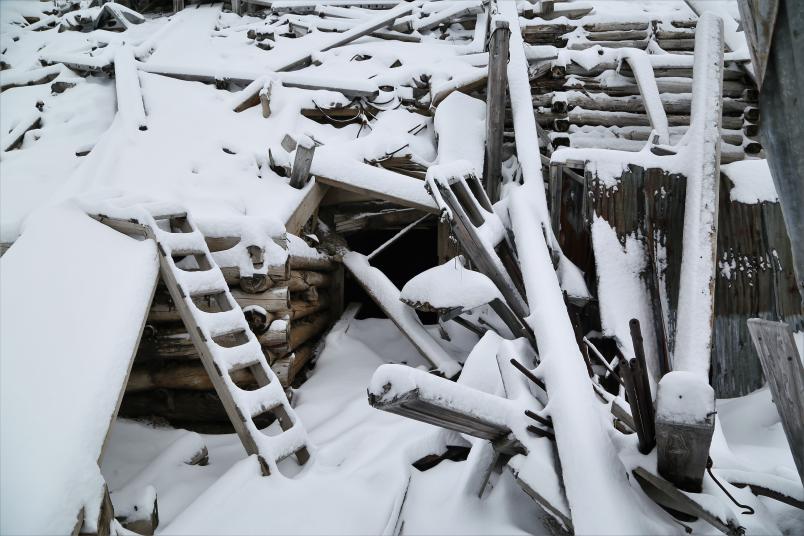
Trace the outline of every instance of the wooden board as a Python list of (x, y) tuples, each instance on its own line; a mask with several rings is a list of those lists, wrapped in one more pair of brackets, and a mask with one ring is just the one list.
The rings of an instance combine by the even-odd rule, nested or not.
[(787, 324), (757, 319), (749, 319), (748, 326), (753, 342), (757, 350), (785, 431), (801, 481), (804, 483), (804, 368), (793, 337), (792, 329)]

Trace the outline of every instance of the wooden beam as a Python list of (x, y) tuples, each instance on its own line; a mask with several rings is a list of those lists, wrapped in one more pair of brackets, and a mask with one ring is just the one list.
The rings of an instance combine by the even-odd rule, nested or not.
[(641, 467), (637, 467), (632, 472), (637, 481), (645, 492), (653, 501), (662, 506), (702, 519), (723, 533), (729, 536), (743, 536), (745, 529), (736, 525), (730, 520), (724, 521), (708, 510), (701, 504), (693, 499), (691, 495), (683, 493), (669, 482), (653, 474)]
[[(416, 386), (393, 396), (385, 396), (375, 393), (369, 392), (369, 404), (374, 408), (438, 426), (444, 428), (494, 442), (498, 442), (511, 434), (511, 430), (504, 422), (483, 418), (449, 403), (450, 397), (449, 393), (459, 396), (480, 396), (485, 404), (492, 406), (502, 406), (508, 401), (451, 381), (433, 376), (422, 371), (411, 371), (411, 379), (418, 377), (420, 372), (428, 377), (422, 381), (416, 382)], [(517, 439), (511, 441), (498, 443), (503, 452), (513, 454), (526, 452)]]
[(310, 178), (310, 168), (313, 159), (315, 148), (315, 143), (307, 136), (299, 136), (296, 148), (295, 157), (291, 171), (290, 182), (290, 186), (297, 189), (302, 189), (308, 182)]

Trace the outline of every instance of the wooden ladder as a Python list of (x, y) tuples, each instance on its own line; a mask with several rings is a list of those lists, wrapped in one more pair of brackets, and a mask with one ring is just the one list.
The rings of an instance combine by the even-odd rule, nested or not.
[[(140, 204), (131, 207), (110, 209), (109, 215), (99, 214), (92, 217), (103, 223), (126, 234), (142, 235), (155, 241), (158, 248), (161, 276), (198, 352), (204, 367), (247, 453), (257, 455), (264, 475), (270, 474), (282, 459), (295, 454), (298, 464), (305, 464), (309, 458), (306, 432), (291, 406), (278, 379), (267, 363), (260, 344), (251, 331), (240, 307), (230, 293), (222, 272), (212, 257), (204, 238), (184, 209), (162, 204)], [(272, 436), (256, 427), (254, 418), (268, 414), (273, 415), (279, 422), (282, 431)], [(235, 384), (230, 375), (242, 369), (250, 369), (258, 386), (255, 390), (245, 390)]]

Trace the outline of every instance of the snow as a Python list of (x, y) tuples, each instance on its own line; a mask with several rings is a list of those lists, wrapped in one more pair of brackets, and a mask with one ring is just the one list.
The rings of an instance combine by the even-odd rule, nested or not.
[(752, 204), (766, 202), (778, 202), (778, 197), (769, 168), (767, 160), (763, 159), (755, 159), (736, 162), (722, 166), (721, 171), (730, 179), (734, 186), (730, 189), (730, 199), (734, 202)]
[(412, 278), (403, 288), (401, 292), (401, 300), (409, 304), (428, 304), (430, 308), (441, 309), (448, 309), (459, 307), (469, 310), (485, 304), (495, 299), (503, 299), (500, 293), (488, 277), (478, 272), (464, 268), (462, 259), (456, 258), (428, 270)]
[[(2, 479), (2, 516), (0, 523), (3, 533), (51, 534), (72, 532), (81, 507), (90, 521), (97, 515), (103, 484), (98, 464), (107, 429), (129, 370), (156, 280), (158, 265), (154, 243), (131, 239), (89, 218), (75, 204), (69, 203), (42, 210), (28, 220), (23, 237), (0, 260), (2, 283), (0, 359), (0, 419), (3, 424), (0, 452)], [(93, 319), (93, 330), (87, 331), (87, 319)]]
[(601, 217), (595, 216), (592, 226), (592, 240), (598, 279), (598, 297), (600, 308), (601, 327), (604, 335), (615, 337), (625, 356), (630, 359), (636, 357), (631, 336), (629, 323), (632, 318), (638, 318), (643, 338), (646, 362), (651, 380), (659, 377), (659, 365), (656, 351), (652, 309), (649, 300), (650, 295), (641, 277), (646, 265), (646, 254), (642, 242), (633, 236), (626, 236), (624, 247), (619, 241), (615, 230)]
[(485, 144), (485, 123), (486, 107), (485, 102), (459, 92), (453, 92), (436, 107), (434, 124), (438, 139), (438, 155), (439, 163), (444, 164), (459, 160), (464, 160), (471, 163), (476, 176), (482, 176)]
[[(401, 157), (428, 169), (430, 183), (483, 172), (485, 103), (452, 89), (486, 75), (486, 13), (479, 14), (474, 30), (451, 27), (447, 40), (428, 30), (412, 34), (418, 42), (391, 42), (366, 36), (339, 47), (333, 45), (395, 17), (418, 25), (480, 2), (389, 2), (390, 12), (341, 7), (337, 1), (284, 3), (291, 10), (308, 3), (309, 13), (271, 20), (233, 14), (220, 5), (193, 5), (173, 16), (151, 16), (122, 33), (58, 31), (43, 14), (51, 3), (1, 1), (2, 86), (47, 75), (73, 86), (56, 95), (48, 83), (2, 90), (0, 124), (4, 142), (38, 117), (41, 126), (25, 134), (21, 148), (0, 155), (0, 242), (18, 241), (2, 258), (1, 375), (2, 532), (70, 533), (83, 505), (92, 531), (103, 480), (108, 482), (117, 514), (142, 516), (157, 496), (163, 534), (479, 534), (547, 534), (546, 519), (573, 519), (575, 533), (677, 533), (681, 530), (625, 476), (634, 463), (656, 463), (636, 453), (635, 438), (612, 431), (608, 405), (595, 399), (560, 293), (589, 298), (583, 274), (559, 251), (549, 223), (528, 70), (535, 60), (615, 68), (624, 57), (645, 81), (651, 67), (692, 66), (702, 55), (621, 52), (613, 49), (560, 50), (523, 45), (520, 26), (540, 23), (516, 17), (527, 2), (500, 2), (501, 17), (512, 24), (511, 53), (508, 69), (517, 154), (506, 161), (504, 196), (479, 230), (489, 248), (506, 238), (511, 226), (524, 274), (539, 355), (522, 339), (507, 341), (491, 331), (481, 338), (450, 321), (443, 324), (452, 342), (440, 338), (436, 326), (424, 326), (400, 298), (437, 307), (478, 307), (466, 319), (498, 322), (482, 303), (500, 295), (488, 279), (453, 260), (413, 279), (401, 291), (361, 257), (349, 253), (344, 261), (375, 291), (392, 316), (448, 376), (463, 368), (457, 384), (423, 372), (431, 366), (389, 320), (344, 320), (326, 337), (310, 379), (294, 392), (295, 426), (273, 453), (279, 458), (306, 443), (315, 455), (304, 468), (283, 459), (266, 479), (234, 435), (206, 436), (125, 421), (115, 422), (99, 473), (100, 450), (137, 335), (156, 273), (154, 245), (124, 237), (87, 218), (71, 199), (116, 194), (186, 206), (205, 237), (242, 237), (235, 246), (212, 257), (246, 277), (295, 258), (327, 258), (296, 236), (287, 236), (288, 250), (283, 249), (284, 223), (309, 191), (292, 189), (279, 168), (294, 157), (279, 146), (287, 133), (316, 144), (312, 174), (434, 213), (444, 202), (427, 194), (424, 181), (375, 167), (387, 157)], [(714, 470), (722, 480), (758, 483), (799, 498), (804, 494), (769, 393), (765, 389), (744, 398), (718, 402), (718, 430), (713, 443)], [(447, 403), (493, 418), (510, 428), (529, 454), (515, 456), (478, 497), (483, 471), (493, 455), (490, 443), (369, 408), (365, 394), (374, 379), (420, 388)], [(594, 222), (603, 329), (630, 349), (627, 320), (636, 315), (650, 339), (645, 290), (638, 274), (644, 263), (642, 248), (631, 236), (622, 245), (605, 221)], [(686, 174), (701, 162), (694, 153), (704, 143), (697, 118), (693, 129), (667, 128), (670, 143), (680, 142), (676, 156), (658, 157), (649, 152), (558, 150), (552, 159), (586, 161), (602, 182), (614, 186), (627, 162)], [(758, 510), (753, 518), (737, 514), (709, 479), (703, 496), (725, 518), (733, 516), (752, 533), (796, 532), (804, 520), (797, 510), (728, 485), (737, 498)], [(561, 18), (551, 22), (576, 26), (593, 22), (652, 21), (693, 20), (685, 2), (592, 0), (593, 13), (580, 22)], [(725, 165), (733, 201), (755, 203), (776, 200), (764, 160)], [(337, 105), (355, 107), (362, 122), (323, 125), (300, 112)], [(410, 464), (425, 455), (443, 453), (448, 445), (472, 447), (466, 462), (445, 461), (423, 473)], [(526, 432), (525, 408), (554, 420), (557, 444)], [(207, 335), (244, 325), (240, 314), (198, 315)], [(231, 108), (264, 87), (271, 79), (270, 118), (263, 118), (259, 105), (237, 113)], [(271, 388), (244, 394), (238, 402), (254, 413), (282, 394), (276, 381)], [(187, 272), (179, 277), (187, 293), (221, 286), (219, 275)], [(83, 77), (62, 64), (44, 68), (40, 60), (89, 64), (117, 75)], [(728, 14), (726, 39), (738, 58), (734, 9), (718, 1), (709, 7)], [(418, 114), (408, 104), (423, 82), (441, 102), (418, 99), (435, 117)], [(512, 355), (547, 383), (547, 396), (509, 365)], [(692, 383), (670, 375), (665, 392), (693, 396)], [(664, 408), (674, 416), (707, 408), (703, 403), (677, 405), (671, 395)], [(280, 33), (289, 19), (311, 27), (310, 34), (295, 39)], [(215, 359), (229, 365), (254, 356), (219, 347)], [(198, 235), (164, 238), (168, 249), (202, 244)], [(515, 477), (549, 502), (547, 515), (518, 486)], [(335, 91), (308, 89), (318, 85), (380, 95), (359, 100)], [(253, 244), (265, 250), (265, 265), (255, 268), (247, 250)], [(209, 466), (185, 464), (204, 445), (209, 449)], [(163, 75), (216, 77), (219, 88)], [(260, 50), (246, 31), (273, 33)], [(669, 100), (650, 95), (652, 120)], [(314, 64), (291, 73), (281, 69), (308, 57)], [(609, 72), (600, 82), (615, 86), (626, 80)], [(37, 322), (42, 308), (57, 314), (54, 321)], [(712, 531), (699, 521), (694, 533)], [(579, 28), (569, 39), (586, 39)]]
[(384, 273), (370, 265), (366, 257), (356, 252), (349, 252), (343, 256), (343, 264), (375, 300), (379, 302), (384, 311), (430, 362), (448, 377), (453, 377), (459, 373), (460, 365), (437, 344), (433, 337), (428, 334), (416, 315), (415, 311), (400, 300), (400, 292)]
[(715, 411), (715, 400), (714, 391), (708, 382), (701, 380), (696, 373), (680, 370), (674, 370), (664, 375), (658, 385), (656, 418), (669, 422), (679, 422), (697, 424), (705, 422)]

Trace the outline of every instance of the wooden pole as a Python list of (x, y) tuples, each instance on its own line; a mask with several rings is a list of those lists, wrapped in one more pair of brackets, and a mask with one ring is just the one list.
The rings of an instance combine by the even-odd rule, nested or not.
[(503, 133), (505, 112), (505, 97), (507, 81), (507, 69), (510, 32), (508, 21), (495, 19), (492, 24), (489, 52), (489, 61), (487, 82), (486, 139), (484, 168), (485, 187), (489, 198), (494, 202), (500, 199)]
[(300, 136), (297, 142), (296, 152), (294, 161), (291, 172), (290, 182), (290, 186), (297, 189), (302, 189), (308, 182), (310, 178), (310, 171), (315, 149), (315, 144), (312, 139), (307, 136)]
[(785, 432), (802, 483), (804, 483), (804, 368), (793, 337), (792, 329), (784, 323), (757, 319), (748, 319), (748, 328), (754, 345), (757, 351)]

